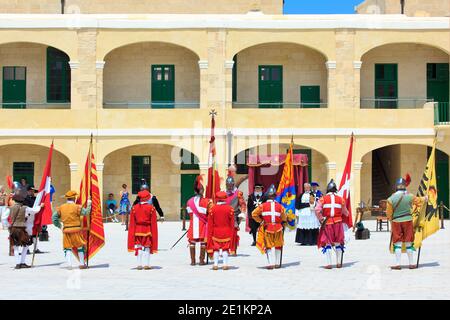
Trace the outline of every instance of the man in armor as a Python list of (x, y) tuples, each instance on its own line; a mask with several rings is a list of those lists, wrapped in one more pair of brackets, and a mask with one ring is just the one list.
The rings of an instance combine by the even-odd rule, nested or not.
[(239, 243), (239, 238), (238, 231), (240, 230), (239, 226), (241, 222), (245, 217), (247, 209), (245, 201), (242, 192), (237, 189), (233, 176), (229, 175), (226, 180), (226, 194), (227, 192), (226, 204), (231, 206), (233, 208), (235, 217), (235, 228), (232, 236), (231, 255), (236, 256)]
[(409, 269), (416, 269), (417, 267), (414, 261), (414, 249), (413, 245), (414, 239), (414, 232), (412, 212), (412, 205), (420, 206), (428, 201), (428, 197), (417, 197), (407, 191), (407, 186), (409, 185), (410, 179), (399, 178), (396, 182), (396, 192), (394, 193), (388, 198), (386, 212), (388, 218), (391, 222), (392, 228), (392, 233), (391, 242), (393, 245), (395, 256), (395, 265), (391, 266), (391, 270), (401, 270), (401, 258), (403, 245), (406, 249), (409, 261)]
[(186, 205), (186, 209), (190, 217), (189, 229), (187, 234), (190, 250), (191, 264), (192, 266), (196, 265), (196, 244), (200, 243), (200, 258), (199, 265), (206, 265), (205, 259), (206, 255), (206, 243), (208, 216), (211, 209), (212, 203), (211, 199), (204, 198), (204, 187), (202, 184), (202, 178), (200, 174), (195, 180), (194, 187), (195, 196), (189, 199)]
[[(272, 269), (281, 267), (281, 254), (284, 243), (284, 225), (287, 220), (287, 216), (284, 207), (279, 203), (275, 201), (277, 195), (275, 186), (271, 185), (266, 193), (268, 200), (264, 203), (258, 206), (252, 213), (252, 217), (260, 226), (258, 233), (258, 247), (262, 252), (266, 254), (268, 262), (267, 269), (272, 270)], [(275, 261), (273, 260), (272, 253), (273, 249), (275, 252)]]
[(336, 266), (338, 268), (342, 268), (342, 262), (345, 240), (344, 227), (342, 217), (343, 215), (348, 216), (348, 211), (345, 204), (345, 200), (337, 194), (337, 186), (332, 178), (327, 187), (327, 194), (317, 201), (316, 211), (317, 217), (321, 223), (321, 227), (318, 238), (318, 246), (326, 256), (327, 262), (325, 269), (332, 269), (331, 252), (334, 246), (337, 261)]
[(248, 223), (250, 229), (250, 233), (253, 237), (253, 241), (252, 246), (256, 246), (256, 237), (259, 225), (252, 217), (252, 212), (263, 203), (267, 200), (266, 196), (263, 193), (263, 185), (259, 184), (255, 184), (253, 193), (249, 195), (247, 203)]

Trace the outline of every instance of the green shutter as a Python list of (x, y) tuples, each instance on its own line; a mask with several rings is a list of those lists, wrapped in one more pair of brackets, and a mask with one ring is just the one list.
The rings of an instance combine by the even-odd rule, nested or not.
[[(398, 99), (398, 64), (375, 64), (375, 99)], [(383, 108), (390, 109), (397, 108), (397, 101), (376, 101), (375, 106), (377, 108)]]
[(47, 47), (47, 102), (51, 102), (64, 103), (70, 102), (71, 92), (71, 71), (69, 63), (70, 59), (68, 55), (61, 51), (57, 49), (52, 47)]
[(320, 86), (301, 86), (300, 88), (301, 108), (320, 108)]
[(175, 96), (175, 65), (152, 65), (152, 86), (151, 90), (152, 108), (159, 109), (174, 108)]
[(3, 94), (2, 98), (3, 102), (3, 108), (26, 109), (26, 67), (16, 66), (4, 66), (2, 74), (3, 84), (2, 86), (3, 90)]
[(450, 86), (449, 79), (449, 63), (427, 63), (427, 98), (432, 99), (436, 102), (438, 102), (438, 107), (439, 121), (444, 122), (450, 121), (448, 111), (447, 113), (450, 92), (449, 87)]
[(259, 66), (259, 70), (258, 74), (259, 78), (259, 108), (282, 108), (283, 98), (283, 66), (265, 66)]
[(141, 185), (141, 179), (145, 179), (150, 188), (151, 184), (151, 156), (132, 156), (131, 160), (132, 192), (133, 194), (137, 194), (139, 192)]
[(13, 165), (13, 180), (18, 182), (22, 179), (26, 179), (28, 185), (32, 186), (33, 184), (34, 186), (34, 162), (14, 162)]

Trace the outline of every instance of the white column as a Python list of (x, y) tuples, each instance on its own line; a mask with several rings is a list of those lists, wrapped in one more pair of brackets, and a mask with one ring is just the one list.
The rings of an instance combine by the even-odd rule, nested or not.
[(198, 63), (200, 71), (200, 99), (199, 104), (200, 102), (200, 108), (207, 109), (208, 107), (208, 86), (209, 82), (208, 79), (208, 75), (209, 61), (207, 60), (199, 60)]
[(232, 81), (233, 75), (232, 77), (234, 64), (235, 62), (232, 60), (228, 60), (226, 61), (225, 62), (225, 97), (226, 95), (225, 102), (225, 107), (228, 109), (232, 109), (232, 89), (233, 85)]
[(96, 105), (97, 109), (102, 109), (103, 107), (103, 72), (105, 64), (105, 61), (96, 61)]
[(81, 97), (79, 96), (78, 89), (78, 80), (79, 70), (80, 63), (77, 61), (69, 61), (69, 65), (71, 70), (71, 109), (79, 107), (78, 106), (78, 102), (80, 101)]
[(326, 162), (325, 165), (327, 169), (327, 184), (332, 179), (334, 179), (337, 184), (336, 177), (336, 169), (337, 165), (336, 162)]
[(79, 175), (78, 168), (78, 164), (76, 163), (69, 163), (70, 175), (70, 181), (71, 189), (74, 190), (78, 190), (81, 181)]
[(356, 213), (356, 209), (358, 208), (359, 204), (361, 201), (361, 172), (363, 164), (363, 162), (354, 162), (353, 167), (353, 174), (351, 188), (351, 202), (352, 207), (353, 221), (355, 221)]
[(353, 62), (354, 72), (354, 108), (360, 109), (361, 105), (361, 75), (362, 61), (355, 61)]
[[(98, 182), (100, 197), (100, 203), (103, 204), (103, 193), (104, 195), (103, 188), (103, 177), (104, 163), (96, 163), (97, 174)], [(118, 200), (117, 197), (116, 200)]]
[(335, 108), (336, 106), (336, 88), (337, 84), (336, 73), (337, 62), (335, 61), (327, 61), (326, 63), (326, 67), (328, 71), (327, 87), (328, 91), (327, 98), (328, 104), (327, 108)]

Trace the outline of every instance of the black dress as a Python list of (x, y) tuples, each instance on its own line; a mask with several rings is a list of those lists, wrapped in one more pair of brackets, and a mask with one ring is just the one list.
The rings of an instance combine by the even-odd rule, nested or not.
[(252, 217), (252, 213), (256, 207), (265, 202), (267, 199), (264, 195), (257, 197), (256, 197), (253, 192), (248, 198), (247, 205), (247, 211), (250, 230), (249, 234), (252, 234), (254, 242), (256, 242), (256, 239), (257, 231), (259, 227), (259, 223), (256, 222)]

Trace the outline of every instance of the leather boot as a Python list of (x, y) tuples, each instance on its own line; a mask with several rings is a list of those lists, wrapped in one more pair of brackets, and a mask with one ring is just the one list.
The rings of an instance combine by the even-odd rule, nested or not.
[(200, 259), (199, 265), (206, 265), (205, 259), (206, 253), (206, 248), (205, 246), (201, 246)]
[(195, 246), (190, 246), (190, 252), (191, 262), (191, 266), (195, 266), (196, 262), (196, 259), (195, 255), (196, 253)]

